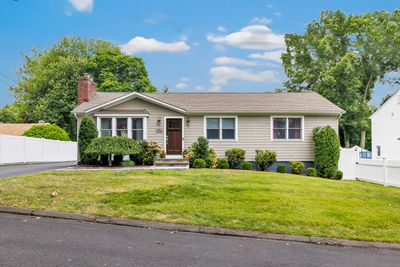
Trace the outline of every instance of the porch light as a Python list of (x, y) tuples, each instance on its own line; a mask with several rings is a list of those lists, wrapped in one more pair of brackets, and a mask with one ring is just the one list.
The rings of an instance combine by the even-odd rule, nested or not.
[(186, 118), (186, 126), (190, 126), (190, 118)]
[(161, 126), (161, 117), (158, 117), (157, 120), (157, 125), (158, 127)]

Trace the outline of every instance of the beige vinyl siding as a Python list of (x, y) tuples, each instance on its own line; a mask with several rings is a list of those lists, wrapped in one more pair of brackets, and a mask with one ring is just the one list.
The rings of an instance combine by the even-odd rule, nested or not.
[[(329, 125), (337, 130), (338, 126), (337, 116), (328, 116), (304, 115), (304, 141), (277, 141), (271, 140), (271, 116), (267, 115), (243, 115), (231, 114), (237, 117), (238, 136), (237, 141), (227, 140), (209, 140), (210, 146), (216, 151), (219, 156), (223, 157), (226, 149), (236, 147), (241, 148), (246, 150), (246, 160), (253, 161), (256, 149), (266, 149), (276, 151), (279, 161), (289, 161), (293, 160), (304, 161), (313, 161), (313, 153), (312, 130), (316, 127)], [(200, 136), (204, 135), (204, 115), (187, 116), (169, 109), (136, 98), (104, 110), (137, 110), (144, 109), (149, 113), (147, 134), (148, 140), (152, 140), (158, 142), (163, 149), (164, 147), (164, 133), (165, 129), (164, 122), (164, 117), (184, 117), (183, 128), (184, 126), (184, 147), (188, 147)], [(221, 116), (221, 114), (211, 114), (208, 116)], [(159, 118), (161, 121), (160, 125), (156, 125)]]
[[(329, 125), (337, 130), (338, 126), (338, 122), (336, 116), (304, 116), (304, 141), (271, 140), (271, 117), (267, 115), (254, 115), (252, 116), (238, 115), (238, 141), (212, 140), (209, 141), (210, 146), (214, 149), (219, 156), (223, 157), (226, 149), (236, 147), (245, 149), (246, 153), (246, 160), (253, 161), (256, 149), (265, 149), (274, 151), (277, 153), (279, 161), (290, 161), (294, 160), (303, 161), (313, 161), (313, 151), (312, 130), (316, 127)], [(185, 128), (186, 145), (193, 143), (198, 136), (204, 135), (204, 116), (190, 116), (190, 130)]]

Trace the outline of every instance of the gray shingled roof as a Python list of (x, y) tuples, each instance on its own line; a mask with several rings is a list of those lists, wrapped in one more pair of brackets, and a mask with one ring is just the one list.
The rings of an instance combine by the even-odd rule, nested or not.
[[(313, 114), (340, 114), (344, 111), (320, 95), (313, 92), (308, 92), (304, 93), (145, 93), (144, 95), (185, 110), (188, 113), (206, 113), (221, 112), (244, 113), (290, 113)], [(87, 102), (82, 104), (73, 111), (79, 113), (127, 94), (129, 93), (112, 93), (98, 92)]]

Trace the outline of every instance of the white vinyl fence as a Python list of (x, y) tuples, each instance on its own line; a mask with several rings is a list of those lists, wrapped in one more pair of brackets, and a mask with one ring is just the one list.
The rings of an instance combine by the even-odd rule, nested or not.
[(358, 146), (353, 148), (347, 149), (342, 148), (341, 151), (339, 163), (339, 168), (343, 173), (343, 179), (350, 180), (358, 180), (376, 183), (381, 184), (387, 186), (393, 186), (400, 187), (400, 160), (380, 159), (361, 159), (359, 156), (360, 149)]
[(77, 161), (77, 142), (64, 141), (52, 140), (40, 138), (35, 138), (19, 136), (0, 135), (0, 164), (21, 163), (50, 162)]

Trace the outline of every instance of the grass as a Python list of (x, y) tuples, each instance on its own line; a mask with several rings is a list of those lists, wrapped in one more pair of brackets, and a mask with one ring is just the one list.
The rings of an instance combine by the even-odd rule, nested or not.
[[(20, 177), (0, 179), (0, 204), (21, 207), (50, 210), (132, 218), (252, 230), (267, 232), (377, 241), (400, 242), (400, 189), (354, 181), (340, 181), (286, 174), (249, 171), (192, 169), (188, 171), (143, 171), (127, 172), (97, 171), (83, 172), (73, 171), (51, 172)], [(49, 195), (56, 190), (59, 196), (53, 198)]]

